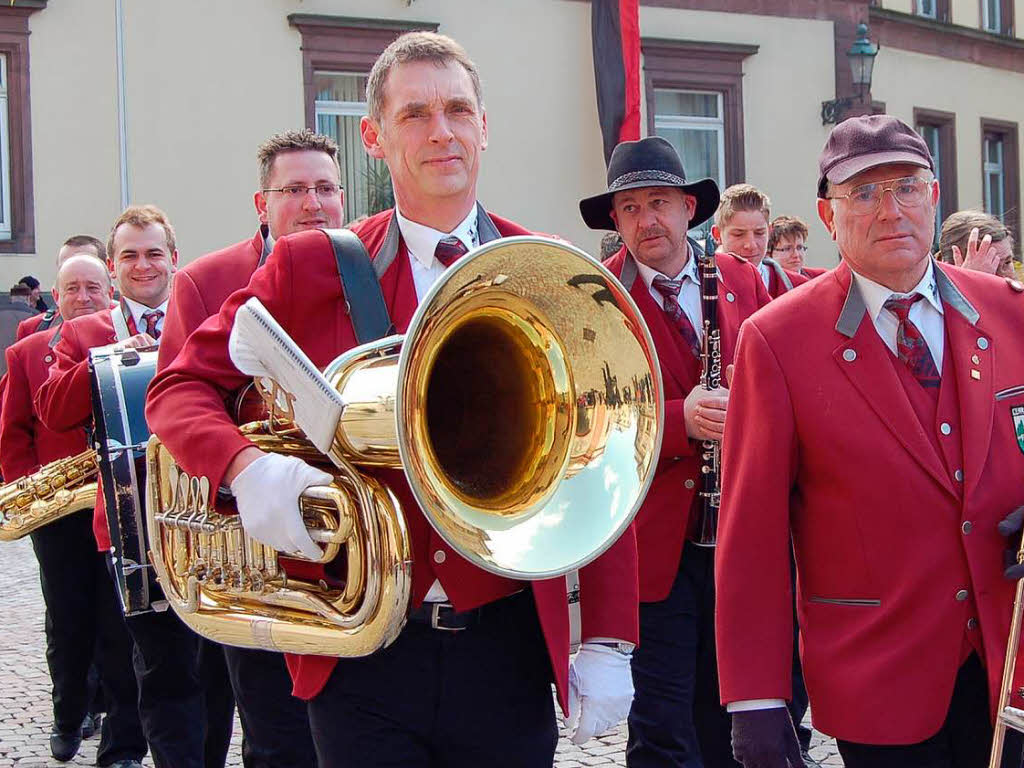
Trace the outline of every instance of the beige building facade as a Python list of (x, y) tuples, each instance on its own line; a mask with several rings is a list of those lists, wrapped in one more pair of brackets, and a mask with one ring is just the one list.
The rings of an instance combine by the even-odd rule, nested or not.
[[(362, 155), (356, 132), (366, 74), (377, 52), (403, 29), (438, 29), (463, 43), (482, 71), (489, 133), (478, 195), (487, 207), (534, 229), (560, 234), (596, 255), (601, 236), (582, 225), (576, 201), (605, 188), (588, 0), (35, 0), (0, 5), (3, 203), (0, 207), (0, 291), (27, 273), (51, 284), (60, 242), (79, 231), (105, 237), (124, 201), (156, 204), (167, 211), (177, 230), (182, 261), (253, 235), (257, 145), (272, 132), (306, 125), (334, 133), (341, 143), (350, 218), (388, 203), (387, 173)], [(1018, 129), (1024, 122), (1024, 44), (1014, 20), (1024, 18), (1024, 0), (883, 0), (882, 5), (831, 0), (641, 0), (643, 131), (663, 134), (682, 148), (690, 176), (709, 174), (726, 184), (749, 180), (771, 194), (774, 212), (798, 215), (812, 224), (809, 263), (832, 266), (837, 257), (815, 215), (816, 158), (831, 126), (822, 123), (822, 101), (851, 97), (850, 113), (883, 110), (922, 127), (940, 160), (940, 180), (949, 194), (944, 208), (984, 207), (1002, 213), (1019, 232), (1022, 179)], [(870, 93), (856, 97), (846, 56), (859, 22), (868, 23), (872, 40), (881, 43)]]

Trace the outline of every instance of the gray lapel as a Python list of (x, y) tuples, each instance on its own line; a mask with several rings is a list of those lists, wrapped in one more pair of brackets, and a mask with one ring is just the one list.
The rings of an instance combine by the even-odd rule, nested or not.
[(400, 233), (395, 209), (393, 209), (387, 232), (381, 248), (373, 259), (373, 266), (378, 279), (384, 274), (394, 261), (397, 256), (400, 238)]
[(793, 289), (793, 284), (783, 268), (774, 260), (769, 257), (764, 257), (763, 261), (774, 271), (778, 279), (782, 282), (786, 289), (788, 291)]
[(850, 283), (846, 300), (835, 327), (837, 331), (849, 338), (853, 338), (863, 318), (866, 314), (866, 306), (851, 273)]
[(128, 325), (123, 303), (111, 310), (111, 316), (113, 323), (117, 340), (122, 341), (131, 337), (131, 333)]
[(481, 244), (502, 238), (502, 236), (486, 212), (481, 204), (477, 203), (477, 230), (479, 243)]
[(257, 268), (263, 266), (272, 249), (272, 243), (269, 234), (269, 227), (266, 225), (260, 225), (261, 243), (261, 251), (257, 266)]
[(980, 317), (979, 312), (967, 299), (944, 271), (934, 264), (933, 271), (939, 295), (943, 305), (956, 311), (963, 316), (966, 321), (972, 325), (976, 325)]

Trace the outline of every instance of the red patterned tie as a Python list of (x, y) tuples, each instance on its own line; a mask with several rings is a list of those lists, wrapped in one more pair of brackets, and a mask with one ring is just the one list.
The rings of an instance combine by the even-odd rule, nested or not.
[(890, 297), (883, 306), (898, 318), (897, 342), (898, 358), (907, 365), (913, 375), (924, 388), (939, 388), (940, 376), (927, 343), (920, 330), (909, 318), (909, 312), (914, 303), (924, 298), (921, 294), (910, 297)]
[(693, 325), (679, 303), (678, 297), (684, 282), (689, 276), (676, 280), (671, 280), (661, 274), (654, 276), (653, 287), (663, 296), (663, 308), (680, 334), (695, 356), (699, 358), (701, 351), (700, 344)]
[(445, 268), (449, 267), (452, 263), (467, 252), (467, 248), (461, 240), (453, 236), (448, 236), (438, 242), (435, 251), (435, 257)]
[(151, 310), (144, 313), (142, 317), (146, 325), (146, 333), (155, 340), (159, 339), (161, 334), (157, 328), (157, 324), (164, 314), (161, 310)]

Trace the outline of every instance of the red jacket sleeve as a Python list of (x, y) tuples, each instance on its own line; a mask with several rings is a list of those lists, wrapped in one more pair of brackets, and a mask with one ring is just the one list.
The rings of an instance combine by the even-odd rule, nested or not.
[(788, 386), (772, 350), (755, 322), (747, 321), (740, 332), (730, 404), (723, 445), (723, 485), (716, 554), (716, 633), (721, 695), (723, 703), (741, 700), (772, 698), (790, 699), (793, 634), (789, 509), (795, 451), (795, 426)]
[(51, 430), (59, 432), (90, 424), (92, 417), (91, 388), (88, 364), (88, 348), (81, 343), (75, 322), (65, 322), (62, 326), (60, 339), (54, 349), (55, 361), (50, 369), (48, 378), (35, 394), (35, 408), (40, 420)]
[(15, 347), (8, 347), (5, 353), (8, 371), (4, 379), (2, 402), (0, 409), (0, 468), (6, 483), (30, 474), (39, 469), (40, 465), (35, 445), (33, 426), (33, 408), (30, 386), (24, 361)]
[(160, 371), (168, 366), (180, 352), (190, 334), (220, 307), (214, 307), (212, 312), (206, 305), (194, 281), (188, 272), (183, 271), (177, 273), (172, 283), (171, 295), (161, 334), (157, 367)]
[(629, 642), (635, 645), (639, 643), (638, 615), (639, 596), (636, 534), (631, 524), (612, 547), (591, 563), (580, 570), (581, 639), (606, 638)]
[(238, 452), (253, 444), (243, 436), (227, 412), (224, 402), (224, 396), (250, 380), (238, 371), (230, 359), (228, 341), (237, 309), (251, 297), (256, 296), (274, 317), (285, 326), (288, 322), (292, 303), (291, 256), (287, 239), (279, 240), (264, 266), (254, 273), (249, 285), (231, 295), (217, 315), (212, 316), (188, 337), (180, 351), (165, 369), (158, 370), (147, 391), (146, 418), (152, 432), (157, 435), (187, 473), (209, 478), (211, 490), (220, 487), (226, 469)]

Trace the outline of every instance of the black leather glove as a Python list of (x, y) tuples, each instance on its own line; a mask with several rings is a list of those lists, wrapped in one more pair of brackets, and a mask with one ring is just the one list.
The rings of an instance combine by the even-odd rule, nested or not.
[(806, 768), (789, 711), (784, 707), (734, 712), (732, 716), (732, 742), (734, 758), (746, 768)]
[(1007, 579), (1016, 580), (1024, 577), (1024, 564), (1017, 563), (1017, 554), (1021, 543), (1020, 538), (1021, 533), (1024, 528), (1024, 507), (1019, 507), (1004, 518), (997, 526), (999, 533), (1008, 539), (1004, 557), (1004, 575)]

